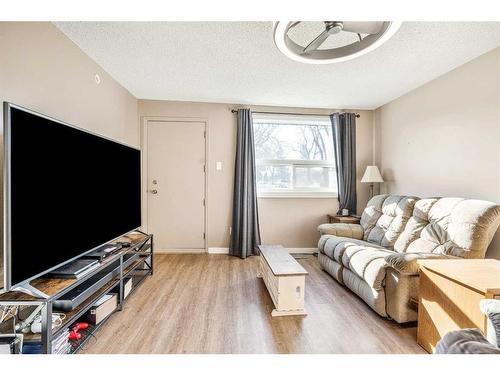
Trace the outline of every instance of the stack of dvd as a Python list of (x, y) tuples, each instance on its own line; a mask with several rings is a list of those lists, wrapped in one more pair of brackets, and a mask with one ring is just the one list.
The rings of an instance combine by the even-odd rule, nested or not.
[(61, 334), (53, 339), (52, 344), (52, 354), (68, 354), (70, 351), (72, 347), (70, 342), (68, 338), (68, 331), (64, 330)]

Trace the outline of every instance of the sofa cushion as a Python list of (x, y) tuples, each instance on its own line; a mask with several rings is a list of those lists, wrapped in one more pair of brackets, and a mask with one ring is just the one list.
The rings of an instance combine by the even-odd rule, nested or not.
[(414, 206), (417, 200), (415, 197), (392, 195), (379, 195), (371, 199), (368, 203), (367, 207), (364, 211), (361, 220), (361, 224), (364, 229), (364, 240), (374, 244), (382, 246), (388, 249), (393, 249), (395, 243), (399, 236), (403, 231), (409, 219), (412, 215)]
[(366, 246), (355, 245), (346, 247), (342, 257), (342, 264), (366, 282), (373, 289), (378, 290), (383, 288), (387, 265), (385, 261), (385, 257), (393, 253), (392, 251), (377, 247), (374, 247), (370, 244)]
[(358, 240), (334, 236), (330, 236), (323, 242), (323, 247), (320, 247), (320, 251), (327, 256), (350, 270), (359, 277), (364, 280), (372, 288), (377, 290), (382, 288), (385, 277), (385, 270), (386, 264), (384, 258), (393, 252), (376, 245), (367, 242), (362, 240)]
[(376, 289), (372, 288), (362, 279), (357, 275), (348, 269), (342, 267), (342, 278), (345, 285), (362, 299), (376, 312), (383, 317), (387, 316), (386, 311), (386, 299), (385, 292), (384, 288)]
[(344, 223), (333, 223), (331, 224), (322, 224), (318, 226), (318, 230), (322, 235), (326, 234), (331, 235), (350, 238), (361, 239), (363, 238), (363, 229), (360, 224)]
[(343, 282), (342, 271), (344, 268), (343, 266), (322, 253), (318, 253), (318, 261), (322, 269), (324, 270), (336, 279), (340, 284), (344, 284)]
[(364, 238), (365, 240), (376, 225), (378, 220), (382, 214), (382, 206), (385, 200), (389, 195), (377, 195), (370, 199), (366, 207), (363, 212), (360, 220), (360, 224), (364, 230)]
[(416, 202), (414, 206), (412, 216), (408, 220), (406, 225), (403, 231), (394, 244), (394, 250), (401, 253), (406, 251), (409, 245), (414, 241), (420, 237), (422, 231), (429, 223), (429, 212), (432, 206), (436, 203), (439, 198), (427, 198), (425, 199), (421, 199)]
[(383, 249), (382, 247), (368, 243), (366, 241), (344, 237), (340, 237), (332, 235), (322, 235), (318, 244), (319, 251), (323, 253), (332, 259), (338, 262), (338, 263), (342, 263), (342, 258), (345, 251), (348, 247), (357, 246), (366, 247), (364, 246), (376, 248)]

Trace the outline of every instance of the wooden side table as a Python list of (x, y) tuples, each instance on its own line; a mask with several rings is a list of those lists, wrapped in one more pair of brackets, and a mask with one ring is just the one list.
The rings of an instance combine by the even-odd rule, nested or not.
[(484, 299), (500, 299), (500, 261), (492, 259), (443, 259), (439, 260), (418, 260), (420, 267), (417, 342), (428, 352), (433, 352), (438, 341), (447, 333), (451, 331), (466, 328), (476, 328), (486, 334), (487, 324), (487, 319), (480, 310), (480, 301)]
[(330, 223), (342, 223), (355, 224), (359, 224), (360, 222), (360, 218), (358, 217), (353, 216), (349, 215), (349, 216), (336, 215), (332, 215), (328, 214), (327, 216), (329, 224)]

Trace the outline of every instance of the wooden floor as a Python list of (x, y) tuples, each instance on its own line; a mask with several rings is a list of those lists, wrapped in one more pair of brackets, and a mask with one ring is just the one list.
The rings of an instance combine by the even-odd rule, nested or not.
[(381, 318), (353, 294), (320, 269), (316, 258), (312, 255), (298, 261), (309, 271), (306, 282), (306, 308), (309, 314), (304, 317), (271, 317), (272, 302), (261, 279), (256, 278), (258, 258), (254, 257), (243, 260), (225, 255), (201, 255), (155, 255), (155, 274), (144, 282), (127, 300), (123, 311), (114, 314), (96, 335), (96, 340), (91, 339), (80, 353), (423, 353), (422, 349), (416, 344), (416, 327), (403, 327), (391, 321)]

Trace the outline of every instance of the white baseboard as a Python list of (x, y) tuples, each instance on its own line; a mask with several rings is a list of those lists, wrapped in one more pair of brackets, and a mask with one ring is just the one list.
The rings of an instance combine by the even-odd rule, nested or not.
[(229, 254), (229, 249), (227, 248), (213, 247), (209, 247), (208, 249), (208, 253), (211, 254)]
[[(297, 253), (304, 254), (313, 254), (317, 252), (317, 248), (286, 248), (290, 254), (299, 254)], [(208, 253), (211, 254), (229, 254), (229, 249), (227, 248), (211, 247), (208, 248)]]
[(206, 249), (158, 249), (160, 250), (155, 249), (153, 253), (160, 254), (201, 254), (206, 253)]

